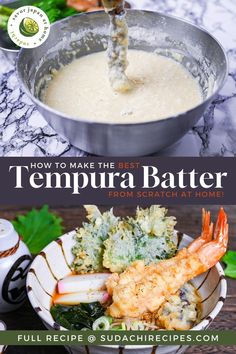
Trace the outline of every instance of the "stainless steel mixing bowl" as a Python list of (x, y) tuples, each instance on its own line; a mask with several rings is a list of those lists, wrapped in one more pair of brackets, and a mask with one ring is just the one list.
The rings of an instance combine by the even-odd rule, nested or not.
[(92, 154), (108, 156), (144, 156), (158, 151), (176, 142), (194, 126), (224, 83), (227, 73), (227, 57), (221, 45), (206, 31), (183, 20), (155, 12), (130, 10), (127, 16), (130, 33), (130, 48), (151, 51), (157, 50), (159, 54), (171, 57), (184, 65), (199, 82), (202, 89), (204, 100), (200, 105), (182, 114), (165, 119), (136, 124), (115, 124), (91, 122), (83, 119), (74, 119), (47, 106), (40, 100), (51, 74), (52, 69), (59, 69), (61, 65), (68, 64), (75, 58), (91, 53), (103, 50), (109, 34), (109, 23), (107, 15), (103, 12), (98, 12), (78, 15), (53, 24), (48, 40), (41, 46), (33, 50), (22, 49), (19, 54), (17, 67), (19, 79), (25, 89), (49, 124), (59, 133), (68, 139), (75, 146)]

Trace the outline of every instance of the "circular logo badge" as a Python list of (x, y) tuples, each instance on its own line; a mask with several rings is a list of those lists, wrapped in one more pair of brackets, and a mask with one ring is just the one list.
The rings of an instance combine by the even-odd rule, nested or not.
[(12, 41), (18, 46), (24, 48), (34, 48), (39, 46), (45, 42), (49, 35), (50, 29), (50, 23), (48, 18), (46, 14), (40, 9), (36, 7), (32, 6), (23, 6), (14, 11), (10, 17), (8, 23), (8, 33)]

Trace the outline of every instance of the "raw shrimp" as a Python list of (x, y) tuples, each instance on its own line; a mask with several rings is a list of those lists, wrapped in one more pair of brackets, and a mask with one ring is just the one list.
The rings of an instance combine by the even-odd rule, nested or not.
[(99, 1), (97, 0), (67, 0), (67, 6), (76, 9), (78, 11), (88, 11), (90, 8), (99, 6)]
[(114, 318), (133, 317), (140, 317), (147, 312), (153, 312), (159, 309), (162, 304), (172, 295), (176, 293), (184, 284), (215, 265), (226, 252), (228, 240), (228, 231), (227, 216), (222, 207), (219, 212), (213, 236), (213, 225), (210, 221), (210, 213), (203, 210), (202, 231), (201, 236), (192, 242), (188, 247), (179, 251), (176, 256), (170, 259), (162, 261), (156, 264), (145, 265), (143, 261), (136, 261), (121, 274), (114, 273), (106, 282), (108, 292), (112, 297), (113, 302), (106, 312)]

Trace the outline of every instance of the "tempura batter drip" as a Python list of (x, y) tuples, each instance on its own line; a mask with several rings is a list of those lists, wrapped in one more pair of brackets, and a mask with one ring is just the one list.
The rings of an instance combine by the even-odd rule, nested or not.
[(108, 45), (108, 55), (109, 77), (110, 83), (113, 89), (118, 92), (125, 92), (131, 89), (131, 83), (127, 76), (125, 72), (128, 65), (127, 57), (128, 45), (128, 28), (126, 20), (126, 12), (124, 8), (124, 0), (103, 0), (105, 11), (109, 14), (110, 20), (110, 37)]

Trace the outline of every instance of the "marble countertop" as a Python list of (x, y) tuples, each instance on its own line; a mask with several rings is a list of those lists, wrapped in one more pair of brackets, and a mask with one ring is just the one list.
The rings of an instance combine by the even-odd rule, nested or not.
[[(229, 60), (229, 73), (227, 81), (220, 93), (196, 126), (178, 143), (159, 154), (167, 156), (236, 156), (236, 33), (235, 29), (236, 17), (236, 0), (132, 0), (132, 5), (136, 8), (158, 11), (179, 16), (205, 28), (213, 34), (222, 44), (227, 52)], [(13, 63), (6, 59), (0, 51), (0, 156), (87, 156), (86, 153), (70, 145), (68, 141), (58, 135), (47, 123), (31, 102), (27, 95), (20, 90)]]

